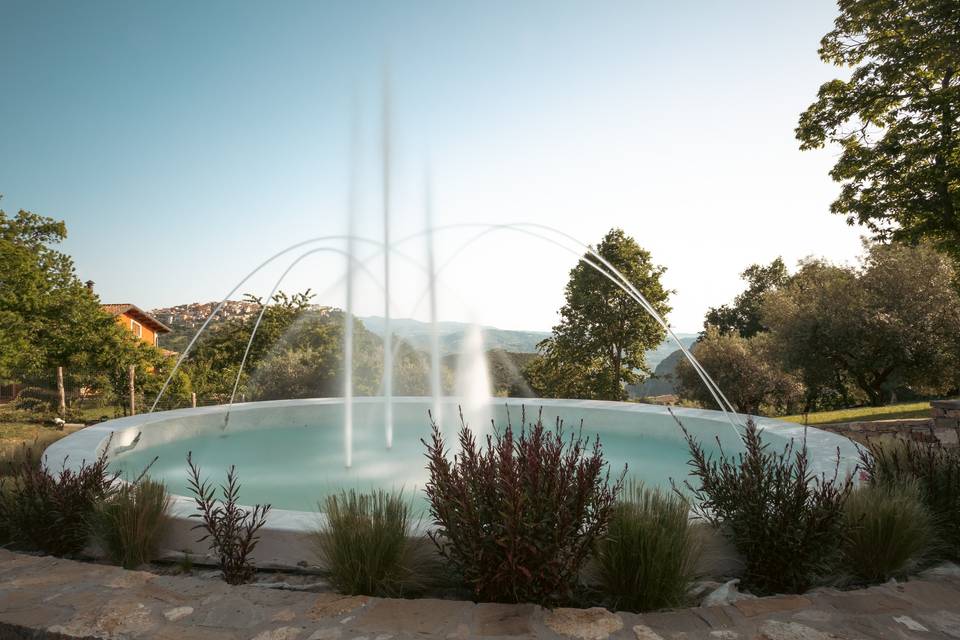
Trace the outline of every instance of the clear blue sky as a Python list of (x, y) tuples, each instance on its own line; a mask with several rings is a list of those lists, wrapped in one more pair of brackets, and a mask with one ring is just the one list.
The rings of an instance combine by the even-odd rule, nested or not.
[[(815, 49), (837, 11), (832, 1), (523, 2), (57, 2), (0, 0), (0, 206), (10, 213), (21, 208), (67, 220), (68, 243), (82, 279), (94, 279), (103, 300), (151, 307), (218, 298), (258, 260), (301, 238), (344, 232), (350, 125), (357, 110), (363, 133), (359, 233), (380, 237), (375, 142), (382, 70), (388, 60), (395, 114), (395, 237), (421, 228), (424, 166), (431, 165), (438, 223), (534, 221), (559, 227), (592, 243), (613, 226), (623, 227), (668, 268), (667, 284), (677, 290), (671, 322), (681, 331), (696, 331), (707, 307), (728, 301), (741, 287), (737, 274), (748, 264), (782, 255), (790, 262), (811, 253), (846, 262), (859, 253), (859, 232), (826, 211), (838, 188), (826, 175), (836, 151), (800, 153), (792, 133), (798, 113), (812, 100), (820, 83), (842, 73), (819, 63)], [(572, 258), (549, 245), (503, 233), (472, 246), (445, 272), (440, 311), (445, 319), (472, 319), (506, 328), (547, 329), (554, 321)], [(331, 256), (305, 261), (284, 288), (328, 291), (320, 303), (342, 304), (342, 258)], [(419, 276), (397, 258), (395, 315), (424, 315)], [(364, 280), (358, 313), (381, 314), (381, 294)], [(276, 273), (252, 281), (245, 289), (266, 294)], [(441, 261), (466, 236), (440, 238)], [(413, 243), (404, 251), (422, 260), (422, 245)]]

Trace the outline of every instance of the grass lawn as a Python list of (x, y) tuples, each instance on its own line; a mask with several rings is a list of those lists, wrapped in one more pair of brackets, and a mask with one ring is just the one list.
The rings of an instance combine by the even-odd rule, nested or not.
[[(861, 421), (886, 420), (912, 418), (926, 418), (930, 416), (930, 405), (928, 401), (904, 403), (878, 407), (864, 407), (811, 413), (806, 416), (806, 423), (811, 425)], [(781, 420), (804, 424), (804, 415), (792, 415), (779, 418)]]
[(50, 427), (35, 423), (11, 422), (0, 422), (0, 478), (6, 476), (13, 475), (28, 451), (35, 455), (40, 454), (52, 443), (69, 434), (71, 430), (59, 431)]
[(5, 443), (9, 442), (32, 441), (41, 435), (45, 437), (51, 434), (59, 434), (66, 435), (66, 433), (58, 431), (48, 426), (37, 423), (13, 422), (0, 422), (0, 441)]

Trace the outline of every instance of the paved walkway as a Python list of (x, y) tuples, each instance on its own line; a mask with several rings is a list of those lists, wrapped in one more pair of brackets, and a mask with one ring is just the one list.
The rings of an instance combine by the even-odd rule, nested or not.
[(439, 600), (395, 600), (275, 590), (250, 586), (232, 587), (216, 580), (158, 575), (48, 557), (37, 557), (0, 550), (0, 640), (81, 638), (165, 640), (440, 640), (501, 639), (658, 640), (662, 639), (777, 640), (960, 638), (960, 576), (955, 572), (932, 572), (919, 579), (852, 592), (822, 590), (806, 595), (743, 600), (724, 606), (695, 608), (643, 615), (611, 613), (602, 609), (560, 609), (549, 611), (530, 605), (501, 605)]

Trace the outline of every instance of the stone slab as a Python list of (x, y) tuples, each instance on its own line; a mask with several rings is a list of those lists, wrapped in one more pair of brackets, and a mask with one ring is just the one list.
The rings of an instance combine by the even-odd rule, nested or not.
[(746, 617), (754, 617), (760, 615), (768, 615), (776, 613), (796, 610), (810, 607), (812, 603), (807, 597), (792, 595), (794, 596), (777, 596), (736, 601), (732, 604)]
[(874, 588), (869, 590), (865, 593), (833, 595), (824, 595), (820, 597), (836, 609), (847, 613), (864, 614), (897, 613), (911, 610), (912, 606), (910, 602)]
[(467, 602), (430, 599), (407, 600), (396, 599), (378, 600), (367, 610), (362, 613), (357, 621), (350, 623), (352, 627), (360, 631), (373, 632), (395, 632), (402, 630), (420, 634), (442, 635), (453, 631), (458, 623), (468, 623), (473, 605)]
[[(741, 601), (730, 605), (638, 614), (612, 612), (601, 608), (545, 610), (531, 605), (483, 604), (449, 600), (407, 600), (341, 596), (334, 593), (270, 590), (252, 586), (232, 587), (214, 579), (157, 576), (106, 566), (0, 552), (0, 594), (0, 640), (60, 640), (67, 637), (118, 640), (671, 640), (799, 640), (939, 638), (960, 638), (960, 570), (950, 565), (911, 580), (849, 592), (823, 588), (803, 596), (782, 596)], [(43, 580), (25, 580), (41, 573)]]
[(533, 605), (517, 605), (493, 603), (479, 603), (473, 610), (472, 634), (479, 637), (494, 636), (512, 637), (532, 634), (534, 617), (538, 612), (538, 608)]

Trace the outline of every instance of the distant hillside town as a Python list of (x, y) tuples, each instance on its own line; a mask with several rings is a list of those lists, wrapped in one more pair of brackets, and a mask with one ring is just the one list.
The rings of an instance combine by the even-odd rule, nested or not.
[[(198, 328), (214, 310), (218, 303), (212, 302), (196, 302), (169, 307), (154, 309), (149, 313), (169, 326), (176, 329)], [(247, 301), (238, 301), (230, 300), (225, 303), (223, 308), (218, 315), (218, 320), (239, 319), (244, 319), (259, 311), (258, 304)]]

